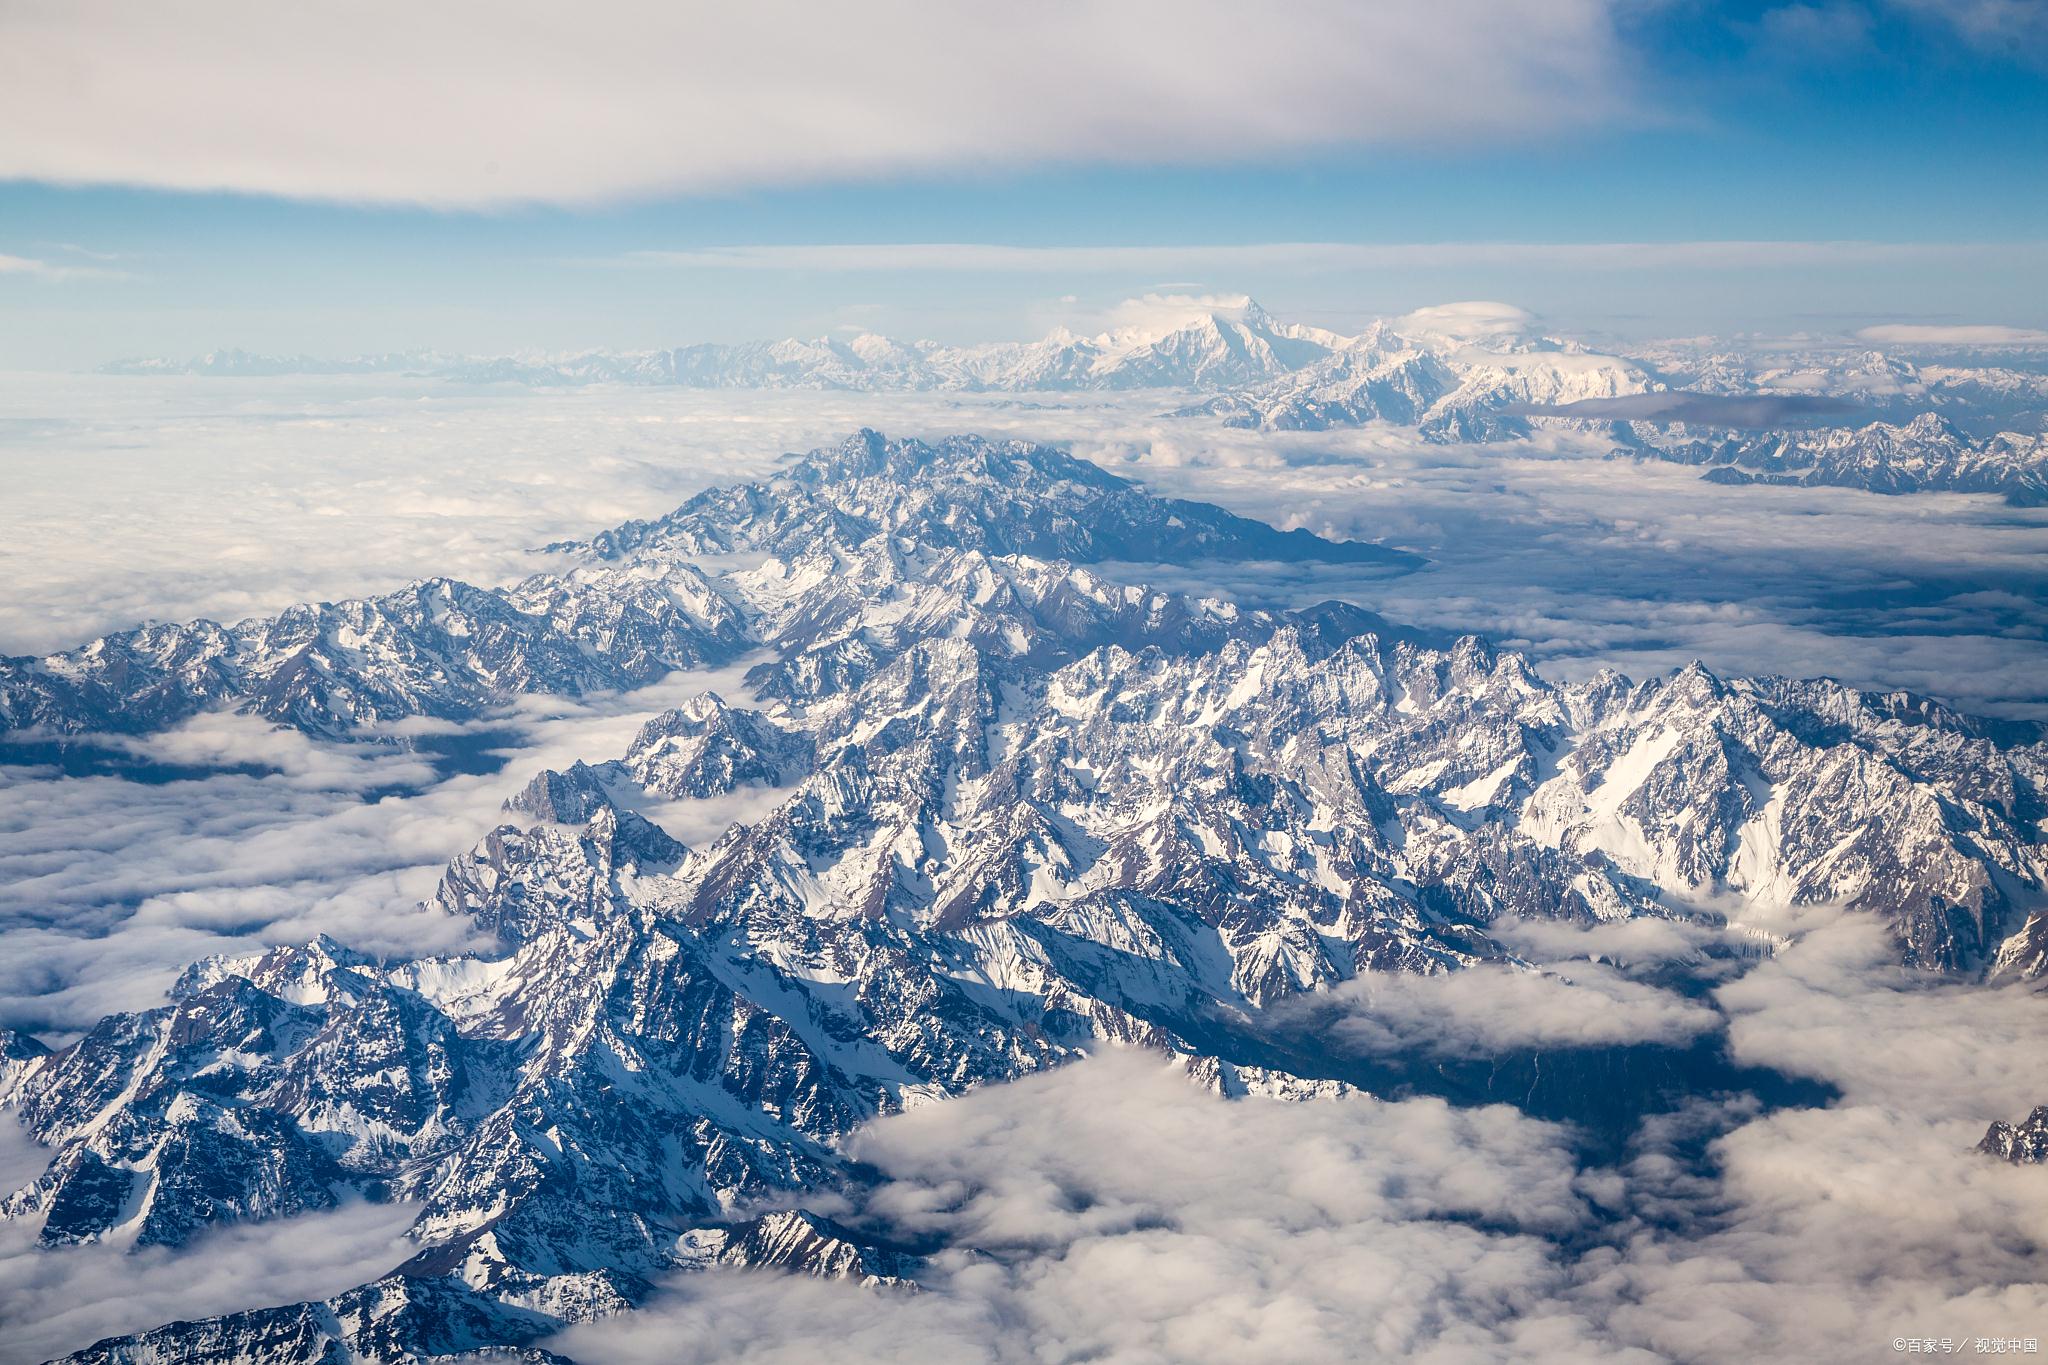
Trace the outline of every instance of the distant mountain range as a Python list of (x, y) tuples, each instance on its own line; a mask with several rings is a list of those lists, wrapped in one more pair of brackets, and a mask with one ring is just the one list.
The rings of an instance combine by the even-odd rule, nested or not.
[(954, 347), (926, 341), (900, 342), (876, 335), (723, 345), (701, 344), (665, 350), (459, 358), (435, 353), (408, 353), (326, 361), (305, 357), (258, 356), (231, 349), (189, 361), (133, 360), (106, 366), (107, 373), (237, 375), (412, 373), (476, 383), (500, 382), (532, 385), (635, 384), (717, 389), (789, 388), (876, 391), (1074, 391), (1173, 388), (1219, 389), (1253, 383), (1304, 368), (1354, 343), (1352, 339), (1319, 329), (1278, 321), (1249, 299), (1240, 306), (1204, 312), (1165, 329), (1127, 328), (1085, 338), (1060, 330), (1038, 342)]
[(1748, 351), (1664, 344), (1622, 356), (1546, 335), (1521, 311), (1497, 304), (1447, 305), (1376, 323), (1354, 336), (1277, 320), (1248, 298), (1156, 328), (1125, 328), (1083, 338), (1062, 329), (1037, 342), (950, 346), (874, 336), (485, 358), (421, 352), (326, 360), (220, 351), (190, 361), (130, 360), (105, 367), (109, 373), (238, 376), (409, 374), (457, 382), (555, 386), (607, 384), (696, 388), (988, 393), (1154, 392), (1206, 395), (1174, 411), (1246, 429), (1311, 432), (1380, 422), (1411, 429), (1426, 442), (1463, 443), (1526, 440), (1545, 426), (1570, 429), (1620, 455), (1698, 465), (1716, 482), (1839, 486), (1883, 493), (1935, 491), (1995, 493), (2019, 505), (2048, 502), (2048, 353), (2002, 350), (1994, 364), (1971, 365), (1953, 353), (1923, 364), (1869, 350)]
[[(1883, 927), (1898, 961), (1967, 982), (2048, 976), (2048, 845), (2041, 822), (2048, 744), (2036, 727), (1973, 721), (1926, 699), (1781, 678), (1723, 679), (1698, 665), (1643, 683), (1611, 674), (1560, 686), (1479, 639), (1434, 637), (1338, 601), (1282, 613), (1107, 581), (1074, 561), (1151, 554), (1405, 562), (1384, 548), (1286, 534), (1203, 505), (1165, 501), (1055, 449), (964, 436), (929, 445), (863, 432), (778, 474), (561, 548), (586, 562), (497, 593), (432, 581), (372, 601), (302, 607), (263, 622), (155, 627), (0, 666), (0, 724), (68, 729), (156, 729), (207, 707), (238, 707), (331, 738), (400, 715), (472, 717), (525, 692), (605, 688), (758, 650), (748, 707), (708, 695), (650, 720), (620, 757), (508, 780), (507, 819), (448, 867), (432, 904), (496, 940), (484, 954), (384, 962), (327, 939), (194, 965), (160, 1008), (111, 1016), (65, 1048), (0, 1034), (0, 1101), (49, 1152), (44, 1173), (0, 1203), (44, 1243), (181, 1244), (207, 1228), (377, 1198), (416, 1202), (409, 1260), (335, 1298), (164, 1327), (85, 1350), (75, 1360), (401, 1361), (531, 1347), (563, 1324), (631, 1308), (671, 1271), (750, 1265), (877, 1283), (914, 1281), (927, 1253), (827, 1217), (825, 1197), (862, 1177), (837, 1145), (868, 1119), (1058, 1065), (1108, 1041), (1158, 1050), (1216, 1091), (1302, 1097), (1354, 1087), (1493, 1100), (1592, 1125), (1636, 1091), (1704, 1086), (1730, 1066), (1712, 1046), (1610, 1045), (1457, 1057), (1334, 1051), (1300, 1006), (1361, 975), (1533, 970), (1510, 945), (1517, 921), (1577, 927), (1698, 916), (1770, 945), (1772, 909), (1827, 904)], [(663, 802), (753, 789), (772, 799), (770, 812), (689, 849), (655, 823)], [(743, 548), (755, 566), (709, 574), (690, 558)]]
[(1618, 423), (1614, 431), (1621, 450), (1661, 460), (1705, 466), (1705, 478), (1718, 483), (1790, 486), (1837, 486), (1891, 494), (1931, 491), (1996, 493), (2018, 506), (2048, 506), (2048, 435), (2007, 432), (1973, 440), (1938, 413), (1925, 412), (1902, 424), (1876, 422), (1860, 427), (1764, 433), (1641, 423)]

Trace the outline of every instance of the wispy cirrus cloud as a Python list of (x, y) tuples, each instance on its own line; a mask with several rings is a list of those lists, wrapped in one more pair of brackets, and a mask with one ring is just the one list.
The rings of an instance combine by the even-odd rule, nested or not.
[(1137, 0), (1119, 5), (931, 6), (903, 0), (825, 7), (780, 0), (742, 6), (621, 0), (575, 7), (493, 5), (471, 0), (425, 7), (380, 0), (358, 5), (43, 3), (11, 6), (0, 72), (0, 124), (28, 131), (0, 149), (0, 178), (245, 192), (325, 200), (464, 206), (563, 202), (1036, 164), (1211, 164), (1371, 144), (1540, 139), (1640, 111), (1612, 0), (1304, 0), (1275, 20), (1224, 0)]
[(1659, 242), (1438, 242), (1382, 243), (1307, 241), (1195, 245), (1082, 245), (1040, 246), (962, 242), (727, 245), (633, 251), (595, 264), (714, 270), (808, 270), (826, 272), (954, 271), (1065, 274), (1104, 273), (1188, 273), (1269, 270), (1346, 270), (1526, 266), (1620, 271), (1654, 269), (1748, 269), (2013, 260), (2017, 256), (2048, 257), (2048, 243), (1927, 243), (1841, 240), (1699, 240)]
[(0, 278), (23, 278), (50, 283), (60, 283), (78, 280), (108, 280), (126, 278), (127, 272), (100, 266), (67, 265), (38, 258), (0, 253)]
[(1895, 9), (1952, 29), (1967, 42), (1981, 49), (2006, 54), (2034, 65), (2048, 64), (2048, 7), (2035, 0), (1888, 0)]

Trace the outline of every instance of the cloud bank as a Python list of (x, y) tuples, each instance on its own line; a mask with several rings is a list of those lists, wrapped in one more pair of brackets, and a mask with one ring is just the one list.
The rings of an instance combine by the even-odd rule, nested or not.
[(1539, 137), (1613, 116), (1629, 104), (1613, 0), (1393, 0), (1372, 6), (1305, 0), (1279, 21), (1223, 0), (1142, 0), (1107, 7), (1070, 0), (1020, 8), (923, 5), (901, 0), (825, 8), (783, 0), (741, 6), (620, 0), (574, 8), (483, 4), (268, 5), (34, 0), (11, 7), (0, 62), (0, 124), (26, 131), (0, 150), (0, 178), (235, 191), (318, 199), (459, 206), (559, 202), (1035, 163), (1207, 163), (1377, 142)]
[(1361, 1097), (1304, 1105), (1217, 1102), (1149, 1057), (1115, 1054), (874, 1125), (856, 1147), (888, 1177), (866, 1213), (909, 1235), (942, 1236), (968, 1249), (941, 1257), (932, 1293), (908, 1297), (767, 1276), (703, 1276), (682, 1281), (669, 1301), (632, 1317), (576, 1329), (548, 1344), (587, 1363), (671, 1360), (680, 1341), (718, 1361), (899, 1361), (906, 1357), (974, 1362), (1089, 1359), (1156, 1362), (1329, 1361), (1447, 1351), (1447, 1358), (1535, 1357), (1563, 1325), (1529, 1309), (1565, 1284), (1540, 1235), (1579, 1226), (1589, 1211), (1556, 1130), (1501, 1107), (1460, 1112), (1434, 1100), (1387, 1104)]

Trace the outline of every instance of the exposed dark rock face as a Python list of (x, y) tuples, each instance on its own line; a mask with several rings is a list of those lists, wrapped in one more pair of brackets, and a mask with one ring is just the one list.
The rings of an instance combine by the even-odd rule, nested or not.
[(2048, 1106), (2035, 1107), (2026, 1119), (2017, 1124), (1998, 1121), (1992, 1123), (1977, 1150), (2017, 1165), (2048, 1163)]

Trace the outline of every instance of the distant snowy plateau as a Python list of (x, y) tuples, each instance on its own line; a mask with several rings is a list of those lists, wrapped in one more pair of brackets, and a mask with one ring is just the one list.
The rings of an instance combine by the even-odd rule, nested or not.
[[(1331, 1044), (1328, 1011), (1367, 981), (1571, 973), (1531, 960), (1529, 933), (1634, 926), (1710, 926), (1672, 990), (1767, 959), (1819, 908), (1871, 927), (1892, 964), (1975, 993), (2048, 978), (2048, 736), (2028, 722), (1976, 720), (1921, 696), (1688, 667), (1662, 678), (1550, 682), (1517, 654), (1400, 625), (1345, 601), (1281, 612), (1110, 581), (1090, 563), (1341, 562), (1402, 574), (1416, 558), (1166, 499), (1051, 447), (962, 436), (926, 444), (863, 432), (746, 483), (560, 547), (578, 566), (488, 590), (445, 579), (233, 624), (150, 624), (43, 657), (0, 659), (0, 729), (52, 737), (149, 733), (231, 709), (334, 743), (407, 718), (475, 719), (526, 694), (592, 695), (702, 668), (745, 666), (745, 685), (654, 715), (614, 757), (506, 777), (504, 820), (447, 868), (433, 904), (497, 945), (477, 954), (387, 961), (328, 938), (193, 964), (161, 1007), (109, 1016), (63, 1047), (0, 1033), (0, 1102), (38, 1144), (43, 1170), (0, 1204), (41, 1245), (178, 1246), (214, 1229), (372, 1201), (416, 1208), (403, 1264), (335, 1297), (172, 1324), (81, 1350), (77, 1361), (388, 1361), (463, 1357), (547, 1360), (553, 1333), (644, 1304), (664, 1277), (713, 1266), (777, 1269), (907, 1293), (940, 1248), (879, 1231), (846, 1194), (872, 1175), (843, 1146), (862, 1125), (1121, 1045), (1173, 1059), (1203, 1088), (1312, 1103), (1353, 1091), (1496, 1102), (1612, 1135), (1683, 1094), (1790, 1084), (1742, 1076), (1715, 1039), (1530, 1044), (1479, 1055)], [(1518, 439), (1542, 422), (1591, 423), (1633, 452), (1702, 464), (1716, 477), (2043, 493), (2042, 437), (1975, 433), (1935, 411), (1951, 400), (2038, 422), (2048, 377), (1849, 357), (1814, 379), (1702, 354), (1621, 359), (1515, 332), (1333, 334), (1278, 324), (1251, 306), (1139, 344), (1110, 338), (960, 350), (876, 341), (437, 365), (448, 374), (539, 382), (1196, 389), (1221, 420), (1270, 427), (1390, 420), (1456, 440)], [(1928, 409), (1908, 421), (1770, 434), (1668, 421), (1681, 382), (1692, 396), (1843, 392)], [(665, 808), (753, 792), (761, 812), (690, 848), (661, 826)], [(1986, 1138), (1992, 1155), (2038, 1161), (2044, 1115)], [(1631, 400), (1632, 419), (1532, 412)]]
[(997, 393), (1177, 392), (1196, 400), (1173, 409), (1243, 428), (1310, 431), (1383, 422), (1443, 444), (1524, 442), (1555, 433), (1612, 456), (1700, 465), (1704, 477), (1727, 483), (1842, 486), (1884, 493), (1991, 492), (2023, 506), (2048, 502), (2048, 347), (1935, 348), (1910, 355), (1813, 343), (1662, 342), (1614, 354), (1546, 334), (1522, 311), (1500, 304), (1451, 304), (1377, 322), (1356, 336), (1277, 320), (1247, 299), (1160, 328), (1126, 328), (1086, 337), (1059, 330), (1039, 342), (949, 346), (869, 335), (644, 351), (484, 357), (405, 353), (334, 361), (219, 351), (191, 361), (131, 360), (107, 366), (108, 373), (242, 376), (373, 373), (426, 375), (468, 384), (566, 385), (619, 384), (704, 388)]

